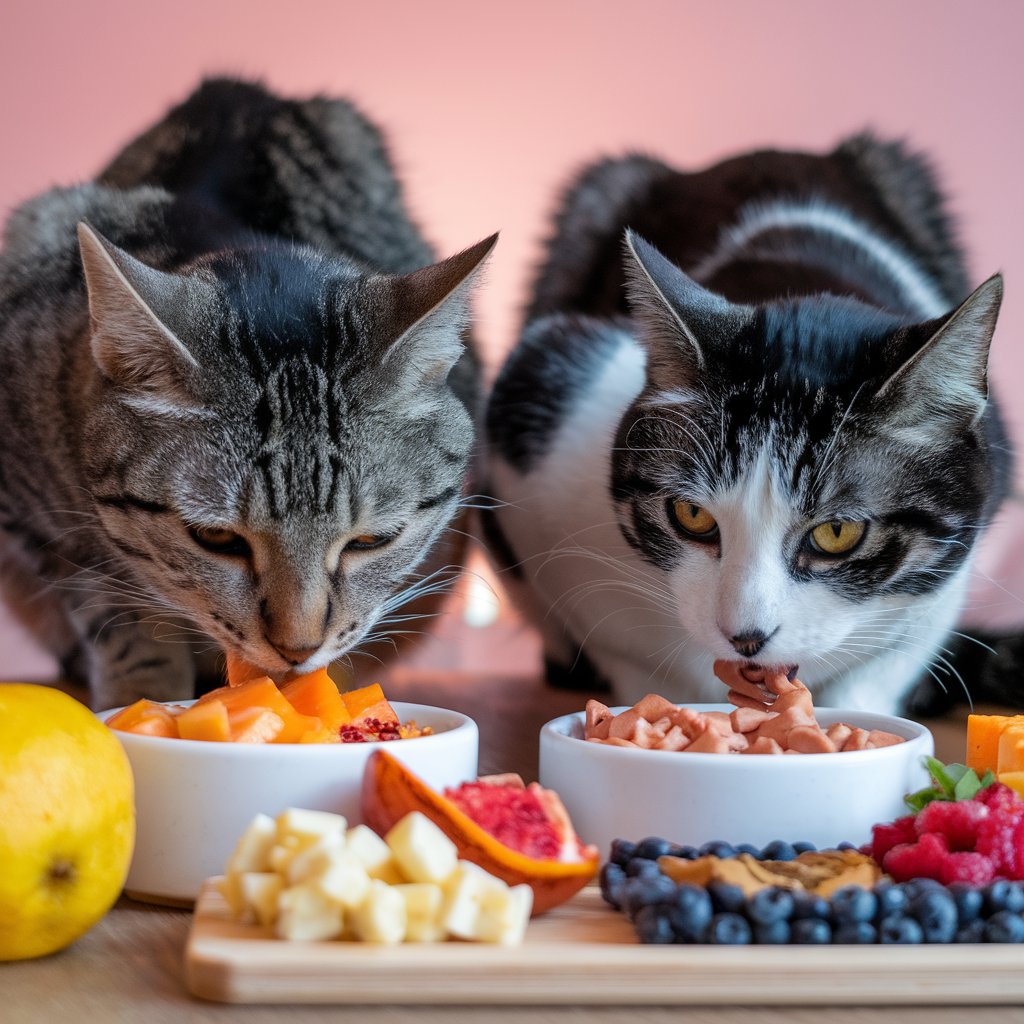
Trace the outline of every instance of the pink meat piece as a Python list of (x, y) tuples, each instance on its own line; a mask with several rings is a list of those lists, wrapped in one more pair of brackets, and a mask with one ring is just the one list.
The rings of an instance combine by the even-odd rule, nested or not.
[(613, 716), (609, 708), (601, 702), (594, 699), (587, 700), (585, 712), (585, 727), (584, 734), (586, 738), (603, 738), (607, 737)]
[(654, 722), (663, 717), (671, 717), (676, 709), (676, 705), (666, 698), (650, 692), (633, 706), (633, 710), (637, 711), (641, 717), (650, 722)]
[(869, 748), (876, 748), (889, 746), (898, 744), (903, 742), (903, 738), (883, 730), (871, 730), (868, 734), (866, 746)]
[(754, 731), (761, 725), (775, 716), (775, 712), (747, 706), (737, 707), (729, 716), (734, 730), (740, 733), (746, 734)]
[(836, 747), (819, 726), (797, 725), (788, 732), (787, 741), (789, 749), (802, 753), (836, 753)]
[(680, 751), (686, 749), (690, 744), (690, 739), (678, 725), (672, 725), (661, 740), (657, 745), (657, 749), (675, 751)]
[(741, 753), (750, 754), (778, 755), (784, 753), (783, 748), (774, 740), (764, 736), (760, 736)]
[(630, 739), (635, 734), (637, 723), (642, 720), (640, 714), (631, 708), (614, 716), (611, 720), (608, 733), (609, 737), (625, 739)]
[(851, 733), (844, 743), (841, 749), (844, 751), (861, 750), (866, 749), (869, 735), (868, 731), (858, 727), (851, 727)]

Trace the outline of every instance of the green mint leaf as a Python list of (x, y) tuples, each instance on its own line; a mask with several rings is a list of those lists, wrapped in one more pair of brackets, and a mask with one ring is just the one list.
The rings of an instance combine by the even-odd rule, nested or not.
[(954, 798), (957, 800), (969, 799), (975, 796), (979, 792), (982, 787), (981, 781), (974, 770), (966, 770), (956, 785), (954, 791)]
[(956, 780), (948, 773), (945, 764), (932, 757), (928, 757), (926, 762), (930, 774), (940, 792), (940, 796), (946, 799), (952, 799), (956, 784)]
[(980, 781), (979, 789), (983, 789), (995, 783), (997, 779), (995, 775), (991, 769), (988, 769), (982, 777)]

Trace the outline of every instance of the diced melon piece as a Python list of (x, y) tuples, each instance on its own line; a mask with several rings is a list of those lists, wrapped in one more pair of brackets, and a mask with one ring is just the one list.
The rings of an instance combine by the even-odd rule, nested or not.
[(305, 674), (285, 683), (281, 688), (281, 693), (300, 714), (319, 718), (323, 728), (336, 734), (341, 726), (351, 721), (352, 715), (336, 685), (324, 668), (316, 672)]
[(231, 730), (227, 708), (220, 700), (212, 700), (201, 704), (195, 704), (181, 712), (176, 719), (179, 736), (183, 739), (226, 742), (231, 740)]
[(1001, 776), (1005, 773), (1024, 771), (1024, 719), (1018, 724), (1011, 719), (1004, 726), (999, 736), (996, 772)]
[(1010, 723), (1024, 724), (1024, 716), (981, 715), (971, 714), (968, 718), (966, 750), (966, 765), (974, 770), (979, 776), (990, 770), (994, 772), (997, 770), (999, 750), (999, 738), (1004, 726)]
[(284, 720), (274, 712), (266, 708), (251, 707), (240, 709), (230, 715), (233, 741), (241, 743), (274, 743), (285, 728)]
[(1022, 798), (1024, 798), (1024, 770), (1015, 770), (1017, 771), (1000, 772), (997, 777), (998, 781), (1008, 786), (1012, 789)]
[(112, 728), (132, 733), (170, 738), (177, 738), (179, 734), (175, 718), (167, 708), (153, 701), (142, 699), (125, 708), (107, 720), (107, 725)]

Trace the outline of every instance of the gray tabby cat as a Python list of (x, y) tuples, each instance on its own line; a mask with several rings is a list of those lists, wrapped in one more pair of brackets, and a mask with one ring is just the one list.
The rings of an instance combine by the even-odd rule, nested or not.
[(760, 151), (689, 175), (640, 157), (604, 161), (585, 171), (564, 199), (520, 342), (501, 371), (487, 410), (490, 490), (500, 504), (486, 525), (511, 587), (543, 633), (549, 680), (588, 689), (608, 684), (624, 703), (654, 691), (678, 700), (722, 701), (725, 691), (710, 671), (713, 659), (797, 667), (821, 705), (895, 712), (925, 674), (955, 679), (948, 646), (961, 607), (975, 543), (1008, 491), (1009, 447), (988, 391), (986, 362), (1003, 290), (994, 276), (971, 293), (943, 204), (926, 164), (900, 147), (859, 135), (825, 156)]
[(92, 183), (48, 192), (13, 211), (0, 254), (0, 558), (5, 594), (73, 680), (86, 681), (99, 708), (139, 698), (178, 699), (193, 695), (197, 652), (220, 646), (276, 675), (322, 667), (404, 620), (401, 605), (445, 586), (459, 552), (446, 528), (458, 509), (474, 436), (477, 369), (465, 345), (468, 291), (494, 237), (438, 264), (410, 218), (379, 132), (347, 101), (283, 101), (254, 84), (212, 80), (126, 149)]

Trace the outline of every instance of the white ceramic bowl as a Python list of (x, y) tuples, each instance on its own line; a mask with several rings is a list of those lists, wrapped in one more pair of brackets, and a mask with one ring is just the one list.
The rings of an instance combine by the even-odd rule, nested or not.
[[(325, 810), (343, 814), (351, 825), (360, 822), (360, 792), (365, 764), (371, 753), (383, 744), (375, 742), (338, 744), (232, 744), (144, 736), (114, 730), (128, 755), (135, 778), (137, 821), (136, 845), (125, 888), (129, 896), (153, 902), (187, 902), (195, 899), (205, 878), (221, 873), (242, 831), (259, 811), (274, 816), (289, 806)], [(471, 719), (457, 712), (424, 705), (392, 702), (399, 719), (431, 727), (434, 735), (387, 742), (385, 748), (433, 787), (441, 789), (477, 777), (478, 729)], [(119, 709), (111, 709), (98, 715), (103, 721)]]
[[(691, 753), (627, 748), (583, 741), (583, 711), (547, 722), (540, 733), (540, 784), (559, 793), (582, 840), (596, 844), (606, 859), (613, 838), (636, 840), (656, 835), (684, 845), (699, 846), (714, 839), (762, 846), (773, 840), (808, 841), (822, 849), (846, 841), (861, 844), (870, 837), (871, 826), (907, 813), (902, 796), (929, 783), (923, 759), (935, 751), (930, 731), (915, 722), (886, 715), (818, 708), (815, 715), (823, 726), (842, 721), (868, 729), (882, 729), (904, 737), (906, 742), (883, 748), (842, 753), (782, 756)], [(688, 705), (698, 710), (733, 710), (729, 705)]]

